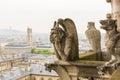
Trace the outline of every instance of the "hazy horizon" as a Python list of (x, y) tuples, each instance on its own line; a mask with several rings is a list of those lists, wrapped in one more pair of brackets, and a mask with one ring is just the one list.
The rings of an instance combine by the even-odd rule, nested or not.
[(59, 18), (70, 18), (75, 22), (77, 29), (78, 33), (84, 33), (84, 32), (86, 29), (87, 23), (90, 21), (96, 22), (96, 27), (98, 30), (100, 25), (98, 20), (105, 19), (106, 14), (111, 12), (111, 8), (110, 4), (105, 1), (107, 0), (81, 0), (83, 1), (77, 0), (1, 0), (0, 3), (0, 11), (1, 9), (0, 16), (0, 29), (11, 29), (23, 31), (26, 31), (27, 27), (29, 27), (33, 29), (33, 32), (37, 32), (44, 33), (42, 32), (49, 33), (51, 28), (52, 28), (53, 24), (53, 22)]

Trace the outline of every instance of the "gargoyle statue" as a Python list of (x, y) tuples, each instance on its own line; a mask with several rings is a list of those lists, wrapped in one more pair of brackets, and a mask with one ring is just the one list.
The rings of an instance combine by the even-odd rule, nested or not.
[(58, 19), (58, 21), (55, 21), (54, 24), (53, 28), (51, 29), (50, 38), (51, 44), (52, 42), (54, 47), (55, 53), (56, 55), (59, 60), (72, 61), (77, 60), (79, 58), (78, 43), (78, 38), (75, 24), (74, 23), (71, 19), (67, 18), (65, 19)]
[(100, 22), (102, 26), (100, 27), (105, 30), (106, 30), (105, 41), (105, 45), (107, 48), (107, 52), (114, 56), (114, 58), (112, 58), (108, 63), (107, 61), (106, 65), (115, 63), (118, 62), (116, 63), (120, 62), (120, 34), (117, 30), (117, 20), (115, 20), (111, 18), (111, 14), (107, 14), (107, 19), (105, 20), (101, 20)]

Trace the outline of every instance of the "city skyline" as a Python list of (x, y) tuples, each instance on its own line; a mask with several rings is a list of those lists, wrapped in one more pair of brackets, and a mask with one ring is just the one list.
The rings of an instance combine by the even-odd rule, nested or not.
[(59, 18), (71, 18), (75, 23), (79, 34), (80, 33), (84, 33), (85, 30), (88, 22), (91, 21), (95, 22), (96, 27), (98, 30), (100, 25), (98, 20), (105, 19), (106, 15), (106, 14), (111, 12), (110, 5), (111, 4), (106, 3), (106, 0), (100, 0), (98, 4), (98, 1), (96, 0), (89, 0), (91, 1), (85, 0), (81, 0), (83, 1), (77, 0), (1, 0), (0, 3), (0, 11), (1, 9), (0, 18), (0, 29), (13, 29), (17, 30), (26, 31), (27, 27), (29, 27), (33, 29), (33, 32), (42, 32), (49, 33), (51, 28), (52, 28), (53, 24), (53, 22)]

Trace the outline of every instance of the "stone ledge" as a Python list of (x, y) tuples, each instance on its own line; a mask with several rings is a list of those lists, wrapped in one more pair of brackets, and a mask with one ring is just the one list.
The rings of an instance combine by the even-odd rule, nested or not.
[(60, 60), (58, 61), (53, 62), (55, 63), (51, 63), (44, 65), (46, 66), (46, 70), (50, 71), (53, 70), (59, 75), (61, 80), (78, 80), (79, 77), (100, 77), (100, 75), (98, 73), (99, 69), (98, 71), (98, 66), (100, 66), (104, 64), (106, 62), (102, 61), (89, 61), (85, 60), (87, 61), (82, 60), (74, 61), (64, 61)]
[(64, 61), (60, 60), (62, 61), (54, 61), (56, 62), (52, 64), (55, 65), (59, 65), (72, 66), (70, 65), (74, 66), (72, 65), (76, 66), (80, 66), (93, 67), (99, 66), (104, 64), (106, 62), (102, 61), (89, 61), (85, 60), (87, 61), (82, 60), (74, 61)]
[(95, 52), (93, 51), (88, 51), (84, 53), (80, 53), (79, 57), (81, 61), (82, 60), (86, 60), (95, 61), (97, 60), (97, 56)]

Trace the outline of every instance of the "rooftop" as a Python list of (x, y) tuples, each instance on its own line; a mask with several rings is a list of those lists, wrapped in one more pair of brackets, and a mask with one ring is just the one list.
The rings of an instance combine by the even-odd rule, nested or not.
[[(0, 80), (16, 80), (18, 78), (23, 77), (23, 76), (32, 74), (45, 75), (57, 76), (56, 72), (53, 71), (49, 72), (45, 70), (44, 64), (47, 63), (53, 63), (54, 62), (53, 57), (54, 59), (54, 55), (48, 56), (50, 55), (45, 55), (31, 54), (19, 54), (15, 55), (10, 55), (12, 56), (8, 59), (7, 60), (3, 58), (0, 58), (0, 62), (5, 62), (6, 61), (13, 60), (21, 58), (25, 58), (36, 59), (34, 58), (38, 59), (42, 60), (41, 59), (43, 60), (36, 63), (32, 63), (29, 65), (26, 66), (28, 67), (24, 67), (16, 66), (18, 67), (13, 67), (9, 70), (5, 71), (1, 71), (0, 74), (1, 72), (0, 76)], [(26, 62), (25, 61), (18, 63), (21, 65), (27, 64), (30, 62)]]
[(10, 43), (5, 46), (6, 47), (29, 47), (29, 44), (24, 42), (20, 42), (18, 43)]

